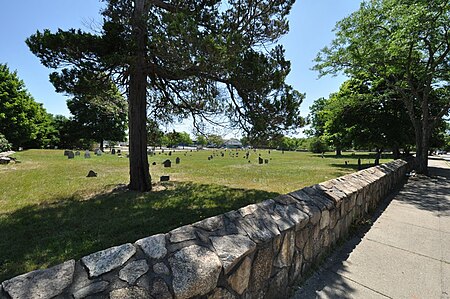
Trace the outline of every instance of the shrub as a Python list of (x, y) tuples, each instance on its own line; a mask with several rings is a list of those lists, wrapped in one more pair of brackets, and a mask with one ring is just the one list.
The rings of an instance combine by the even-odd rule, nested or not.
[(11, 150), (11, 145), (8, 141), (3, 134), (0, 133), (0, 152), (8, 151)]

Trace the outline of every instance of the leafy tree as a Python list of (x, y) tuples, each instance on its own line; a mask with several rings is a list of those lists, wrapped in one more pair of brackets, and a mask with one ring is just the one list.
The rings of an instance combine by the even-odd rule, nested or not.
[(162, 147), (162, 139), (164, 135), (164, 134), (160, 129), (156, 121), (149, 119), (147, 121), (147, 140), (149, 145), (153, 145), (154, 147), (158, 146)]
[(326, 119), (325, 120), (323, 112), (327, 103), (328, 99), (321, 97), (312, 104), (309, 109), (310, 111), (308, 115), (306, 120), (308, 125), (310, 125), (310, 129), (304, 131), (308, 136), (312, 136), (317, 137), (324, 135), (324, 131)]
[(398, 157), (400, 147), (405, 147), (413, 143), (414, 137), (414, 131), (411, 127), (408, 116), (400, 101), (394, 101), (385, 97), (385, 91), (386, 87), (382, 80), (375, 82), (370, 86), (363, 81), (354, 78), (343, 83), (338, 92), (331, 95), (329, 99), (320, 99), (315, 103), (309, 117), (315, 122), (311, 122), (311, 131), (318, 133), (337, 149), (337, 155), (341, 147), (368, 148), (376, 148), (380, 150), (391, 148)]
[(329, 150), (329, 149), (325, 141), (320, 137), (312, 137), (309, 146), (309, 150), (314, 153), (323, 153)]
[(165, 135), (167, 142), (167, 146), (170, 147), (174, 147), (178, 145), (179, 143), (180, 137), (180, 133), (174, 130), (171, 132), (169, 132), (165, 134)]
[(193, 144), (193, 142), (190, 136), (187, 132), (180, 132), (179, 134), (179, 138), (178, 140), (180, 145), (182, 145), (184, 149), (184, 145), (185, 146), (189, 146)]
[(51, 116), (45, 110), (41, 104), (36, 102), (26, 89), (23, 81), (19, 79), (16, 72), (11, 72), (6, 64), (0, 64), (0, 130), (8, 141), (11, 142), (14, 148), (23, 147), (41, 147), (47, 145), (49, 141), (46, 137), (53, 132), (51, 126)]
[(209, 134), (207, 137), (208, 146), (215, 147), (220, 147), (224, 144), (224, 140), (220, 135), (214, 134)]
[[(71, 126), (76, 128), (75, 134), (79, 139), (94, 140), (100, 144), (100, 149), (103, 150), (103, 143), (105, 140), (116, 141), (121, 141), (125, 140), (125, 135), (127, 116), (127, 102), (120, 93), (117, 87), (106, 74), (79, 73), (77, 77), (67, 73), (65, 79), (54, 73), (50, 75), (50, 79), (55, 87), (57, 92), (62, 92), (74, 96), (67, 101), (68, 108), (73, 116), (71, 119)], [(69, 78), (71, 80), (64, 80)]]
[(151, 110), (150, 115), (173, 116), (183, 118), (192, 114), (196, 125), (203, 120), (215, 121), (217, 114), (228, 116), (232, 123), (255, 136), (268, 136), (300, 125), (303, 121), (298, 112), (303, 96), (284, 82), (290, 71), (290, 63), (285, 60), (283, 47), (277, 46), (266, 52), (264, 45), (274, 43), (288, 31), (287, 16), (295, 0), (227, 1), (211, 0), (203, 1), (109, 0), (103, 13), (104, 20), (102, 31), (97, 35), (74, 29), (52, 33), (48, 30), (38, 32), (27, 39), (27, 44), (45, 66), (61, 70), (56, 76), (67, 82), (83, 73), (109, 73), (127, 91), (129, 107), (130, 160), (130, 189), (144, 191), (151, 190), (150, 178), (146, 148), (147, 142), (146, 137), (147, 107)]
[(336, 30), (336, 37), (329, 47), (324, 48), (317, 56), (315, 69), (320, 71), (320, 75), (333, 74), (342, 71), (352, 78), (359, 78), (364, 77), (371, 81), (376, 81), (383, 78), (391, 91), (391, 95), (402, 101), (410, 119), (415, 132), (415, 137), (417, 168), (418, 173), (427, 173), (428, 155), (431, 134), (443, 117), (448, 114), (450, 106), (449, 88), (450, 72), (450, 42), (449, 38), (450, 6), (449, 1), (408, 0), (373, 0), (363, 2), (359, 10), (337, 23)]
[(201, 135), (199, 135), (196, 137), (196, 141), (197, 145), (201, 146), (202, 147), (206, 146), (208, 143), (208, 141), (205, 136)]

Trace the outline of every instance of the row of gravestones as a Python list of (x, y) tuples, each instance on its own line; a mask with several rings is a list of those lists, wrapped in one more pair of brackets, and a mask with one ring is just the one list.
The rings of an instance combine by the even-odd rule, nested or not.
[[(74, 151), (76, 152), (69, 150), (65, 150), (63, 155), (68, 157), (68, 159), (73, 159), (76, 157), (74, 156), (79, 156), (81, 155), (80, 151)], [(99, 149), (95, 149), (94, 151), (95, 155), (100, 156), (104, 153)], [(89, 150), (86, 150), (84, 154), (84, 158), (91, 158), (91, 155)], [(112, 149), (111, 154), (115, 155), (116, 154), (116, 150), (114, 149)], [(121, 153), (121, 150), (117, 150), (117, 153), (120, 157)]]

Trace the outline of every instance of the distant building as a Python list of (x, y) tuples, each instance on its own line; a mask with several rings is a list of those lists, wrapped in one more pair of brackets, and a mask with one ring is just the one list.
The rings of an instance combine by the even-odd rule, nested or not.
[(242, 148), (243, 146), (241, 142), (237, 139), (229, 139), (224, 142), (224, 147), (227, 148), (231, 149), (234, 148)]

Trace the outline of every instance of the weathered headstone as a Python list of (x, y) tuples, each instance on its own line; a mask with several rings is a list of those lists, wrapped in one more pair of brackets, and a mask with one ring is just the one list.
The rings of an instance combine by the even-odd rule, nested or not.
[(169, 151), (168, 155), (171, 156), (172, 155), (172, 151)]
[(263, 159), (260, 157), (258, 157), (258, 160), (259, 164), (263, 164)]
[(178, 156), (175, 161), (177, 163), (175, 164), (180, 164), (180, 159)]
[(207, 157), (208, 161), (211, 160), (211, 157), (209, 156)]
[(102, 155), (102, 151), (99, 149), (97, 150), (95, 151), (97, 152), (95, 152), (97, 156), (101, 156)]
[(74, 159), (75, 155), (73, 151), (69, 151), (68, 156), (67, 154), (68, 159)]
[(164, 167), (169, 168), (171, 167), (171, 161), (167, 159), (167, 161), (166, 159), (163, 163)]
[(168, 181), (170, 180), (170, 176), (166, 175), (167, 176), (160, 176), (160, 180), (161, 182)]
[(114, 155), (116, 154), (116, 150), (114, 148), (111, 150), (111, 154)]
[(97, 173), (92, 170), (90, 170), (87, 175), (87, 177), (97, 177)]
[(84, 154), (84, 158), (91, 158), (90, 153), (87, 149)]
[(268, 164), (269, 163), (269, 159), (264, 159), (264, 164)]
[(118, 154), (121, 154), (121, 150), (119, 148), (117, 151)]

